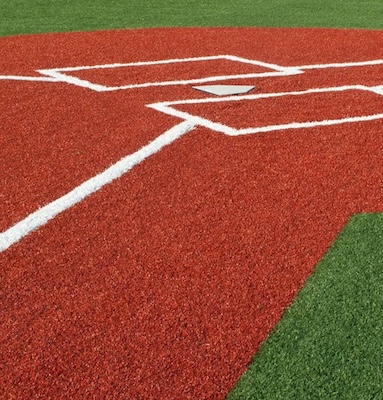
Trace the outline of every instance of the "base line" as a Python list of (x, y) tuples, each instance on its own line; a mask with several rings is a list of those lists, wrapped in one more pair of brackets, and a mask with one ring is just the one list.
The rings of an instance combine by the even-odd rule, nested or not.
[(137, 151), (131, 154), (126, 156), (99, 174), (91, 178), (61, 197), (37, 210), (24, 219), (20, 221), (0, 234), (0, 252), (4, 251), (30, 233), (44, 225), (59, 214), (80, 202), (90, 195), (123, 175), (144, 160), (182, 136), (194, 128), (195, 124), (190, 121), (183, 121), (162, 134), (154, 140)]

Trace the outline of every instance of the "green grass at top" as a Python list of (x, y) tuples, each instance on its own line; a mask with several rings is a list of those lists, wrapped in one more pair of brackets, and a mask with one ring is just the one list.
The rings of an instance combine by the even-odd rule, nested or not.
[(288, 308), (278, 325), (263, 345), (249, 368), (228, 398), (244, 400), (249, 399), (275, 400), (346, 399), (354, 400), (383, 399), (383, 220), (383, 214), (372, 214), (353, 217), (299, 294), (292, 306)]
[(10, 0), (0, 0), (0, 36), (34, 33), (146, 27), (163, 26), (300, 26), (370, 28), (379, 29), (383, 28), (383, 2), (379, 0), (243, 0), (125, 0)]

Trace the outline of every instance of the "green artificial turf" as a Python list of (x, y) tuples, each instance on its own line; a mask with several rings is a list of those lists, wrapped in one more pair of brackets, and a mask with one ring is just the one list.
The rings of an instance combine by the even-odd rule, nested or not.
[(383, 1), (379, 0), (266, 0), (211, 0), (207, 1), (197, 0), (107, 0), (0, 0), (0, 35), (10, 35), (32, 33), (109, 29), (114, 28), (129, 28), (163, 26), (307, 26), (330, 27), (383, 28)]
[(264, 400), (291, 399), (351, 399), (356, 400), (383, 399), (383, 214), (378, 214), (354, 216), (344, 229), (336, 242), (317, 267), (315, 272), (308, 281), (291, 307), (287, 309), (284, 316), (273, 332), (265, 342), (249, 368), (228, 398), (232, 400), (260, 399)]

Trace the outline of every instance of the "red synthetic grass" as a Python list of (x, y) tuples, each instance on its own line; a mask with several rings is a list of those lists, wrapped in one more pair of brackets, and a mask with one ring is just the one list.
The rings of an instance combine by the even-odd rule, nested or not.
[[(110, 398), (181, 399), (224, 398), (234, 384), (257, 349), (351, 214), (361, 211), (382, 211), (381, 175), (382, 121), (231, 138), (200, 127), (149, 159), (118, 180), (71, 209), (0, 255), (2, 280), (1, 371), (1, 395), (6, 398)], [(60, 84), (0, 83), (3, 110), (15, 117), (2, 122), (1, 138), (8, 174), (5, 188), (1, 188), (6, 210), (3, 225), (29, 214), (38, 203), (51, 200), (174, 125), (179, 121), (144, 107), (147, 102), (205, 96), (187, 87), (101, 94)], [(10, 71), (11, 58), (17, 59), (23, 51), (32, 68), (53, 67), (155, 59), (146, 43), (156, 43), (156, 58), (172, 58), (227, 53), (287, 65), (382, 58), (382, 32), (254, 29), (154, 30), (41, 36), (4, 39), (15, 44), (16, 54), (5, 53), (0, 59), (8, 73), (28, 73), (25, 65), (17, 71)], [(376, 106), (375, 96), (367, 95), (364, 105)], [(331, 85), (345, 84), (333, 76)], [(8, 103), (3, 90), (16, 101)], [(51, 39), (57, 39), (58, 52)], [(172, 41), (165, 39), (173, 32)], [(137, 47), (130, 48), (136, 38)]]

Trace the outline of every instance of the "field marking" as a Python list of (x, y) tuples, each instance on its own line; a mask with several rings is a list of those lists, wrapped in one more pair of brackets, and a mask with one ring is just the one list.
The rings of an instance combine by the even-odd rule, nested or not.
[(172, 116), (186, 120), (193, 121), (193, 123), (230, 136), (235, 136), (268, 132), (291, 129), (310, 128), (322, 126), (326, 126), (369, 121), (383, 119), (383, 113), (318, 121), (294, 122), (276, 125), (268, 125), (259, 127), (240, 129), (233, 128), (223, 124), (214, 122), (206, 118), (173, 108), (173, 106), (182, 105), (200, 104), (230, 102), (246, 101), (289, 96), (296, 96), (319, 93), (334, 92), (342, 92), (352, 90), (368, 91), (379, 95), (383, 95), (383, 86), (371, 87), (360, 85), (349, 85), (345, 86), (341, 86), (325, 88), (317, 88), (300, 91), (283, 92), (273, 93), (265, 93), (249, 95), (218, 97), (214, 97), (198, 99), (192, 99), (153, 103), (146, 106)]
[[(383, 64), (383, 60), (309, 65), (294, 67), (286, 67), (254, 60), (250, 60), (235, 56), (226, 55), (220, 56), (201, 57), (139, 62), (123, 64), (119, 63), (90, 66), (47, 69), (37, 70), (45, 77), (35, 77), (8, 75), (0, 75), (0, 80), (12, 80), (42, 82), (62, 82), (90, 89), (99, 92), (157, 86), (182, 85), (236, 79), (284, 76), (300, 74), (309, 69), (342, 68), (366, 66)], [(359, 85), (311, 89), (303, 91), (272, 93), (264, 93), (252, 95), (222, 97), (218, 98), (193, 99), (149, 104), (146, 106), (184, 120), (167, 131), (139, 150), (125, 157), (102, 172), (86, 181), (63, 196), (42, 207), (0, 234), (0, 253), (5, 250), (33, 231), (44, 225), (59, 214), (76, 204), (127, 172), (135, 166), (185, 134), (198, 125), (232, 136), (289, 129), (305, 128), (383, 119), (383, 114), (379, 114), (331, 120), (313, 121), (300, 123), (294, 122), (288, 124), (272, 125), (254, 128), (236, 129), (227, 126), (198, 116), (176, 110), (172, 106), (184, 104), (193, 104), (217, 102), (251, 100), (274, 97), (303, 95), (313, 93), (329, 92), (351, 90), (360, 90), (369, 91), (379, 95), (383, 95), (383, 85), (372, 87)], [(248, 74), (215, 76), (186, 80), (158, 82), (153, 82), (115, 87), (109, 87), (92, 83), (63, 73), (67, 72), (91, 69), (117, 68), (124, 66), (144, 66), (210, 60), (225, 59), (233, 61), (246, 63), (272, 69), (272, 72)]]
[(247, 63), (253, 65), (260, 66), (271, 69), (277, 71), (284, 72), (294, 67), (285, 67), (277, 65), (278, 64), (269, 63), (257, 60), (253, 60), (231, 55), (217, 55), (215, 56), (189, 57), (185, 58), (180, 58), (168, 59), (152, 61), (147, 61), (124, 63), (119, 63), (103, 64), (88, 66), (66, 67), (60, 68), (48, 69), (46, 70), (51, 70), (63, 72), (79, 71), (82, 70), (99, 69), (124, 67), (135, 66), (145, 66), (167, 64), (176, 63), (191, 62), (206, 61), (224, 59), (238, 62)]
[(24, 81), (43, 82), (58, 82), (60, 81), (53, 77), (37, 77), (25, 76), (5, 75), (0, 75), (0, 80), (9, 80)]
[[(47, 69), (41, 69), (36, 72), (40, 73), (56, 80), (64, 82), (100, 92), (106, 92), (120, 90), (165, 86), (197, 84), (220, 81), (230, 79), (239, 79), (283, 76), (299, 74), (303, 72), (294, 68), (281, 66), (256, 60), (252, 60), (230, 55), (219, 55), (217, 56), (195, 57), (152, 61), (125, 63), (118, 63), (89, 66), (83, 66)], [(185, 63), (203, 61), (213, 61), (216, 60), (225, 60), (264, 67), (273, 71), (269, 72), (263, 72), (242, 74), (226, 75), (219, 75), (190, 79), (174, 80), (133, 84), (118, 86), (109, 86), (97, 84), (84, 79), (65, 74), (65, 72), (72, 72), (99, 69), (109, 69), (125, 67), (150, 66), (155, 65), (166, 65), (176, 63)]]
[(42, 73), (53, 78), (57, 81), (65, 82), (71, 84), (89, 89), (99, 92), (107, 92), (132, 89), (167, 86), (190, 85), (213, 82), (222, 81), (230, 79), (244, 79), (249, 78), (272, 77), (286, 76), (296, 74), (297, 72), (292, 73), (282, 72), (268, 72), (248, 74), (228, 75), (224, 75), (212, 76), (204, 78), (199, 78), (184, 80), (172, 81), (150, 82), (138, 84), (132, 84), (120, 86), (107, 86), (93, 83), (89, 81), (50, 70), (38, 70)]
[[(295, 66), (282, 66), (257, 60), (252, 60), (241, 57), (230, 55), (219, 55), (217, 56), (179, 58), (164, 60), (124, 63), (102, 64), (101, 65), (69, 67), (49, 69), (41, 69), (36, 71), (51, 78), (64, 82), (100, 92), (104, 92), (152, 87), (197, 84), (222, 81), (230, 79), (246, 79), (255, 78), (278, 77), (301, 74), (311, 69), (345, 68), (366, 66), (383, 65), (382, 59), (354, 62), (318, 64)], [(84, 79), (65, 74), (65, 72), (72, 72), (96, 69), (103, 69), (140, 66), (163, 65), (175, 63), (217, 60), (222, 60), (222, 59), (259, 66), (271, 69), (273, 72), (263, 72), (248, 74), (224, 75), (220, 75), (201, 78), (152, 82), (148, 82), (137, 84), (131, 84), (119, 86), (109, 86), (97, 84)]]
[(121, 176), (146, 159), (185, 134), (194, 128), (194, 124), (189, 121), (183, 121), (162, 134), (148, 144), (132, 154), (126, 156), (99, 174), (84, 182), (63, 196), (42, 207), (0, 234), (0, 253), (4, 251), (30, 233), (44, 225), (59, 214), (85, 199), (85, 198), (94, 193)]
[[(301, 74), (308, 70), (317, 69), (340, 68), (358, 67), (379, 65), (383, 65), (383, 60), (381, 59), (353, 62), (316, 64), (296, 66), (282, 66), (272, 63), (248, 59), (232, 55), (218, 55), (216, 56), (192, 57), (168, 59), (162, 60), (104, 64), (94, 65), (45, 69), (40, 69), (36, 71), (45, 77), (36, 77), (9, 75), (0, 75), (0, 80), (18, 80), (42, 82), (62, 82), (100, 92), (104, 92), (161, 86), (166, 86), (196, 84), (221, 81), (232, 79), (239, 79), (269, 77), (277, 77)], [(65, 72), (73, 72), (86, 70), (99, 69), (119, 68), (123, 67), (161, 65), (190, 62), (222, 60), (222, 59), (237, 62), (264, 67), (273, 70), (270, 72), (264, 72), (249, 74), (221, 75), (191, 79), (162, 81), (156, 82), (149, 82), (119, 86), (108, 86), (90, 82), (90, 81), (73, 76), (65, 74)]]
[(108, 87), (101, 85), (92, 83), (92, 82), (58, 72), (54, 70), (37, 70), (42, 74), (49, 76), (51, 79), (72, 85), (92, 90), (98, 92), (103, 92), (108, 91)]
[(324, 64), (302, 65), (303, 66), (290, 67), (292, 68), (300, 70), (317, 69), (338, 68), (360, 67), (366, 66), (383, 65), (383, 61), (382, 59), (378, 59), (376, 60), (365, 61), (355, 62), (333, 63)]

